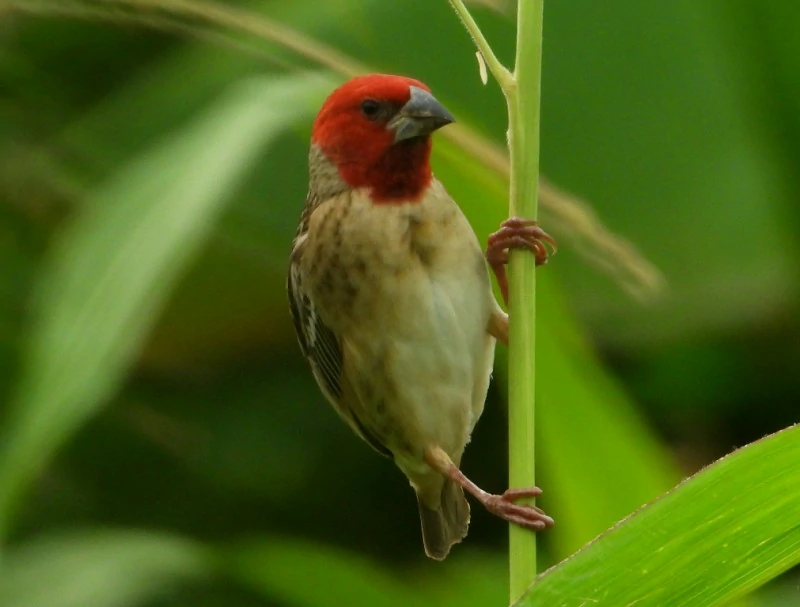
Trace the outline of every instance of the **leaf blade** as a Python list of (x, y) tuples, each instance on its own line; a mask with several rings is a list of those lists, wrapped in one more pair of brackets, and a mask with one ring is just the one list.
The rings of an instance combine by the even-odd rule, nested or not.
[(800, 468), (800, 426), (795, 426), (749, 445), (715, 463), (619, 524), (568, 560), (544, 573), (516, 607), (530, 607), (541, 604), (566, 607), (583, 605), (626, 605), (635, 603), (637, 607), (690, 605), (700, 607), (723, 604), (749, 592), (800, 562)]

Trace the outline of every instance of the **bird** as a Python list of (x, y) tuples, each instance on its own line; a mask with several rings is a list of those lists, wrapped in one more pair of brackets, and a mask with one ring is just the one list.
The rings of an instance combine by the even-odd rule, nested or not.
[(519, 499), (541, 495), (537, 487), (511, 489), (498, 496), (483, 491), (460, 470), (461, 457), (484, 407), (492, 370), (496, 340), (508, 344), (508, 318), (493, 294), (489, 269), (495, 273), (503, 299), (508, 303), (508, 283), (505, 271), (510, 248), (531, 250), (539, 266), (548, 260), (547, 242), (554, 252), (557, 244), (535, 221), (516, 217), (508, 219), (489, 237), (486, 254), (462, 210), (431, 172), (432, 133), (456, 120), (425, 84), (408, 76), (369, 74), (348, 80), (326, 98), (313, 123), (309, 158), (309, 189), (291, 250), (287, 282), (290, 309), (300, 347), (324, 396), (355, 433), (380, 453), (392, 459), (416, 491), (425, 553), (440, 561), (466, 536), (471, 514), (465, 491), (491, 512), (512, 523), (537, 531), (552, 526), (554, 520), (537, 507), (514, 503)]

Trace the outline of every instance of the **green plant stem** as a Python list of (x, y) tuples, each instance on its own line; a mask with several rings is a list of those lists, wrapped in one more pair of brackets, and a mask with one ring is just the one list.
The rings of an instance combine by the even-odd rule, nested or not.
[[(518, 11), (515, 67), (513, 75), (498, 61), (473, 18), (460, 0), (449, 0), (464, 24), (506, 97), (509, 115), (510, 191), (509, 215), (533, 219), (537, 217), (539, 174), (539, 141), (543, 0), (518, 0)], [(509, 266), (509, 307), (512, 312), (509, 342), (509, 481), (510, 487), (529, 487), (535, 484), (534, 458), (535, 376), (535, 339), (536, 295), (535, 264), (533, 256), (520, 251), (511, 251)], [(510, 530), (510, 595), (512, 603), (520, 598), (536, 578), (536, 535), (512, 524)]]
[(473, 40), (477, 48), (483, 57), (487, 67), (497, 81), (506, 96), (508, 91), (515, 87), (514, 78), (510, 71), (504, 66), (500, 62), (495, 55), (472, 16), (461, 0), (450, 0), (451, 5), (457, 14)]
[[(534, 219), (537, 215), (537, 202), (539, 166), (539, 139), (543, 8), (543, 0), (518, 0), (518, 13), (514, 89), (506, 92), (509, 115), (510, 182), (510, 215)], [(535, 341), (536, 297), (535, 262), (533, 256), (523, 251), (511, 251), (509, 266), (509, 307), (511, 311), (509, 347), (509, 482), (511, 487), (526, 487), (535, 485), (534, 457), (535, 367)], [(510, 597), (512, 603), (520, 598), (536, 578), (536, 535), (513, 524), (510, 528)]]

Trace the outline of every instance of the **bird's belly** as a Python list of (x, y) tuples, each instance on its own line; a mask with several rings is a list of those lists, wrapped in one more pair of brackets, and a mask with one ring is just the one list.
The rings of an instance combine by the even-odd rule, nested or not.
[[(385, 328), (381, 342), (386, 345), (378, 355), (385, 375), (383, 379), (390, 388), (390, 398), (385, 399), (386, 428), (382, 438), (403, 469), (420, 464), (422, 449), (433, 444), (441, 446), (457, 462), (482, 411), (493, 361), (494, 341), (486, 329), (494, 302), (486, 281), (477, 273), (474, 277), (465, 272), (463, 265), (454, 272), (430, 272), (423, 276), (394, 283), (385, 300), (387, 304), (384, 310), (375, 312), (376, 323)], [(369, 351), (371, 344), (362, 344)]]
[(343, 402), (358, 425), (393, 453), (398, 464), (410, 477), (414, 466), (426, 470), (422, 457), (425, 448), (436, 443), (457, 462), (482, 411), (492, 366), (495, 341), (487, 331), (489, 319), (496, 306), (482, 250), (466, 218), (452, 201), (443, 201), (444, 189), (436, 182), (436, 195), (418, 203), (381, 207), (353, 194), (348, 200), (349, 206), (320, 207), (314, 216), (303, 266), (314, 305), (327, 326), (340, 338), (342, 350)]

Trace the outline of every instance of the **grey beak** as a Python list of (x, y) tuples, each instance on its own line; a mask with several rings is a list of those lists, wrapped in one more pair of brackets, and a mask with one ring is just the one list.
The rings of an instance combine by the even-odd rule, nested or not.
[(394, 143), (415, 137), (428, 135), (439, 128), (456, 121), (450, 112), (446, 109), (428, 92), (418, 87), (410, 86), (410, 99), (388, 123), (387, 128), (395, 131)]

